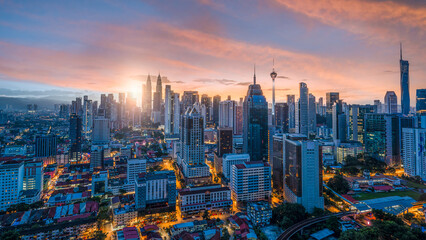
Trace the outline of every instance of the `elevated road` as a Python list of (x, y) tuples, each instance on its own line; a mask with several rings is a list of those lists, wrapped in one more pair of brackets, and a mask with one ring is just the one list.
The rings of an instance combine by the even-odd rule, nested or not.
[(319, 217), (315, 218), (310, 218), (295, 224), (284, 231), (277, 239), (278, 240), (287, 240), (289, 239), (295, 234), (304, 228), (320, 222), (324, 221), (333, 216), (340, 217), (342, 217), (348, 215), (354, 214), (354, 212), (340, 212), (342, 213), (338, 213)]

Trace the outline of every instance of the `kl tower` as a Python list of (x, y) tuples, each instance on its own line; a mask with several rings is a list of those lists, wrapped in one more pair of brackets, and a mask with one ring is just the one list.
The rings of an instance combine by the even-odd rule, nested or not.
[(273, 68), (271, 73), (270, 74), (272, 81), (272, 125), (274, 126), (276, 125), (275, 118), (275, 86), (275, 79), (277, 76), (277, 74), (274, 69), (274, 59), (273, 62)]

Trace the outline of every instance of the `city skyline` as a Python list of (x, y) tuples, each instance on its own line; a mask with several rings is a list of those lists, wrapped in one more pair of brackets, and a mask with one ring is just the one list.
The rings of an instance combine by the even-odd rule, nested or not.
[[(321, 7), (325, 1), (311, 3), (307, 0), (299, 3), (284, 1), (251, 2), (246, 5), (237, 2), (226, 5), (209, 1), (188, 1), (177, 5), (152, 2), (133, 2), (124, 6), (118, 3), (100, 1), (93, 3), (60, 3), (56, 2), (20, 4), (4, 1), (0, 4), (4, 6), (0, 11), (0, 68), (1, 96), (36, 96), (43, 92), (47, 95), (59, 96), (57, 90), (74, 92), (78, 91), (98, 94), (102, 92), (129, 92), (141, 97), (142, 87), (149, 73), (153, 78), (159, 73), (168, 79), (163, 84), (171, 84), (174, 91), (182, 93), (184, 89), (197, 91), (211, 95), (221, 94), (223, 99), (230, 94), (236, 99), (244, 96), (252, 75), (252, 64), (257, 64), (257, 76), (268, 102), (272, 100), (272, 82), (269, 76), (273, 57), (278, 75), (276, 82), (276, 102), (283, 102), (287, 94), (297, 94), (299, 82), (306, 82), (314, 96), (325, 96), (326, 92), (338, 91), (347, 103), (372, 103), (373, 98), (383, 100), (383, 95), (388, 91), (394, 91), (400, 100), (399, 71), (399, 43), (403, 42), (404, 60), (410, 61), (410, 106), (414, 107), (415, 91), (421, 87), (426, 74), (422, 67), (426, 62), (422, 57), (426, 48), (421, 40), (426, 30), (424, 20), (420, 17), (426, 15), (426, 7), (418, 1), (400, 2), (355, 1), (344, 5), (339, 1), (328, 3), (328, 10)], [(410, 11), (409, 15), (402, 14), (403, 10)]]

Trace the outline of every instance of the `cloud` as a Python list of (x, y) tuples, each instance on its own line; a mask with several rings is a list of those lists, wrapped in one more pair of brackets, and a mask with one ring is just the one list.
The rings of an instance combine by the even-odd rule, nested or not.
[(243, 86), (247, 86), (253, 83), (254, 82), (239, 82), (237, 83), (236, 84), (236, 85)]
[(217, 83), (225, 85), (232, 85), (236, 83), (236, 81), (235, 80), (223, 79), (196, 79), (192, 81), (206, 84), (212, 84)]
[(277, 76), (276, 78), (289, 79), (291, 79), (289, 77), (285, 76)]

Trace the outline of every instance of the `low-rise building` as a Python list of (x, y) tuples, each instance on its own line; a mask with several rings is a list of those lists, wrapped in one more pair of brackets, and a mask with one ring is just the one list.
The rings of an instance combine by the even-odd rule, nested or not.
[(174, 171), (155, 171), (157, 172), (143, 173), (139, 174), (137, 179), (135, 182), (135, 189), (136, 209), (145, 209), (151, 207), (168, 207), (172, 209), (176, 208), (176, 177)]
[(247, 206), (247, 215), (249, 219), (254, 225), (258, 226), (262, 226), (269, 225), (272, 217), (272, 209), (269, 203), (265, 201), (260, 201), (258, 202), (249, 202)]
[(210, 185), (206, 186), (189, 188), (186, 188), (179, 191), (178, 195), (180, 211), (181, 211), (183, 216), (190, 215), (205, 210), (214, 210), (229, 209), (232, 205), (231, 192), (229, 187), (223, 187), (220, 185)]
[(113, 229), (117, 229), (121, 227), (129, 226), (132, 224), (137, 221), (137, 212), (134, 205), (125, 205), (125, 206), (113, 209)]

